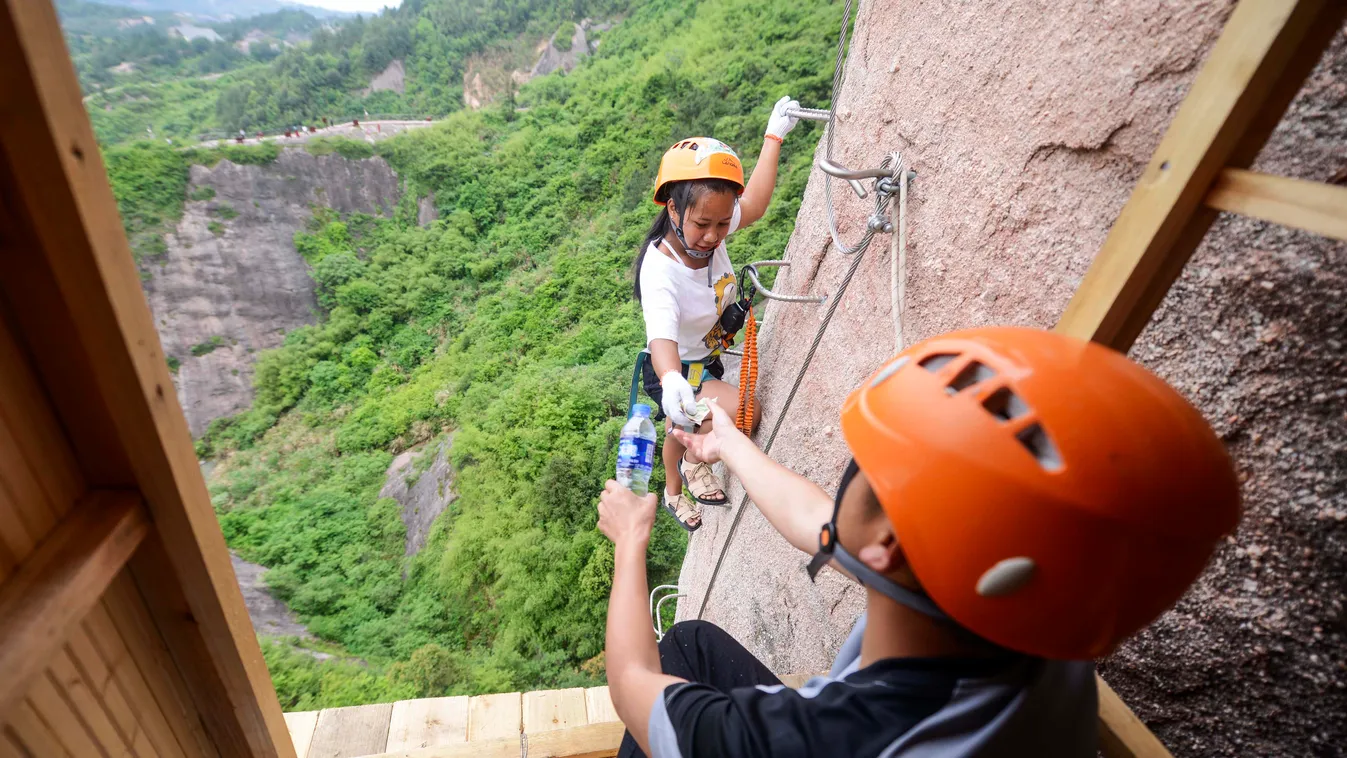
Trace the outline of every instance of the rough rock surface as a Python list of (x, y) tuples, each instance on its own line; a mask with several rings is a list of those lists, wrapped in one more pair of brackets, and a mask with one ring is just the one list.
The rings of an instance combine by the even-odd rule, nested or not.
[[(860, 6), (843, 95), (834, 157), (849, 167), (876, 166), (886, 151), (899, 150), (919, 173), (910, 198), (902, 345), (956, 328), (988, 324), (1053, 325), (1102, 242), (1231, 10), (1232, 2), (1142, 1), (1130, 3), (1018, 2), (992, 10), (981, 5), (875, 0)], [(1242, 219), (1220, 219), (1131, 353), (1198, 404), (1226, 441), (1245, 480), (1246, 515), (1238, 532), (1179, 606), (1102, 665), (1105, 676), (1176, 755), (1340, 755), (1347, 738), (1347, 654), (1344, 644), (1343, 576), (1347, 573), (1347, 336), (1347, 245)], [(779, 673), (824, 670), (864, 604), (862, 591), (829, 570), (812, 586), (804, 562), (750, 505), (726, 556), (704, 617), (724, 626)], [(895, 351), (888, 239), (881, 236), (867, 254), (773, 447), (772, 456), (828, 488), (835, 487), (848, 456), (836, 421), (845, 394)], [(1255, 166), (1262, 171), (1320, 180), (1342, 175), (1347, 155), (1347, 42), (1341, 34)], [(759, 443), (770, 433), (820, 319), (814, 306), (773, 304), (766, 310), (759, 392), (765, 415)], [(816, 173), (808, 188), (786, 256), (795, 264), (776, 281), (778, 291), (815, 294), (836, 291), (849, 260), (834, 251), (827, 230), (822, 175)], [(679, 618), (696, 616), (735, 511), (708, 507), (683, 564)], [(870, 207), (839, 184), (834, 195), (842, 238), (850, 244), (860, 236)]]
[(393, 460), (386, 472), (386, 482), (379, 494), (379, 498), (394, 498), (401, 507), (401, 516), (407, 531), (405, 554), (409, 557), (418, 553), (425, 544), (434, 521), (457, 497), (454, 487), (455, 474), (448, 460), (453, 439), (452, 434), (447, 438), (429, 447), (403, 452)]
[(272, 596), (263, 578), (268, 568), (244, 560), (231, 551), (231, 560), (253, 627), (259, 635), (311, 637), (311, 635), (284, 603)]
[(405, 94), (405, 72), (403, 60), (392, 60), (382, 72), (372, 78), (369, 88), (365, 90), (365, 95), (374, 92), (390, 90), (401, 94)]
[[(181, 362), (174, 381), (192, 433), (200, 436), (210, 420), (246, 409), (252, 400), (252, 365), (256, 352), (279, 345), (285, 331), (314, 321), (316, 304), (307, 265), (294, 247), (293, 236), (312, 218), (312, 206), (327, 206), (340, 212), (391, 213), (399, 200), (400, 182), (383, 158), (351, 161), (334, 154), (315, 158), (302, 150), (285, 150), (273, 164), (256, 166), (223, 161), (213, 167), (193, 166), (188, 193), (210, 187), (216, 194), (209, 200), (189, 201), (175, 234), (167, 236), (168, 253), (145, 263), (149, 276), (144, 285), (166, 354)], [(214, 341), (218, 346), (195, 357), (192, 348), (201, 353)]]
[(468, 59), (464, 75), (464, 105), (475, 111), (496, 100), (511, 88), (525, 84), (533, 78), (551, 73), (557, 70), (571, 71), (578, 65), (582, 58), (596, 51), (600, 41), (588, 39), (590, 33), (606, 31), (614, 26), (614, 21), (595, 22), (589, 18), (576, 23), (569, 50), (563, 51), (556, 46), (556, 34), (541, 40), (533, 49), (532, 66), (525, 61), (522, 68), (514, 68), (521, 64), (517, 59), (519, 51), (509, 49), (519, 42), (475, 54)]

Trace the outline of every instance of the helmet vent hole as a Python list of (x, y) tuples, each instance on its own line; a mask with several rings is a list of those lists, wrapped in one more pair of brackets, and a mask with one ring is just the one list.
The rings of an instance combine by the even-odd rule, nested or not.
[(951, 362), (958, 357), (957, 354), (933, 354), (922, 359), (919, 363), (920, 366), (933, 373), (937, 372), (943, 367)]
[(1029, 413), (1029, 408), (1027, 404), (1007, 387), (1003, 387), (997, 390), (984, 401), (983, 405), (990, 413), (1002, 421), (1009, 421)]
[(1059, 452), (1050, 438), (1039, 424), (1034, 423), (1017, 434), (1017, 439), (1035, 458), (1039, 463), (1041, 467), (1048, 471), (1057, 471), (1063, 468), (1063, 463)]
[(995, 376), (995, 371), (981, 363), (973, 361), (962, 370), (946, 388), (948, 394), (952, 395)]

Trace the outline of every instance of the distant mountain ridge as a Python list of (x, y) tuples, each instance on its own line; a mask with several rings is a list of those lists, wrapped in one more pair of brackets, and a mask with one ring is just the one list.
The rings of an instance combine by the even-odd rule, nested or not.
[(346, 18), (357, 15), (300, 3), (277, 0), (118, 0), (107, 5), (123, 7), (139, 12), (165, 11), (182, 13), (222, 20), (245, 18), (250, 16), (290, 9), (302, 10), (316, 17), (325, 19)]

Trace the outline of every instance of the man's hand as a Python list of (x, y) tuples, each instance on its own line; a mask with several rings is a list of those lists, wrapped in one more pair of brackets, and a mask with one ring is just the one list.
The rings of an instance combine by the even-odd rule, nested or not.
[(598, 526), (601, 532), (617, 545), (634, 544), (648, 544), (656, 513), (658, 496), (652, 493), (640, 498), (614, 480), (609, 480), (600, 498), (598, 509), (599, 513)]
[(710, 432), (705, 434), (690, 434), (676, 427), (671, 432), (677, 440), (685, 446), (690, 453), (698, 459), (710, 463), (720, 462), (723, 444), (728, 440), (743, 437), (726, 411), (712, 398), (705, 398), (710, 408), (713, 424)]

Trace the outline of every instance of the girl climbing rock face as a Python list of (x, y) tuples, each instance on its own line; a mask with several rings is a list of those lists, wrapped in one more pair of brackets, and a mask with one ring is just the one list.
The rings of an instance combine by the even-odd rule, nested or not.
[[(653, 201), (662, 208), (639, 248), (635, 265), (635, 296), (643, 308), (649, 359), (642, 362), (641, 383), (671, 425), (689, 428), (698, 397), (713, 398), (733, 416), (737, 412), (738, 390), (722, 380), (724, 368), (718, 353), (731, 336), (721, 322), (721, 315), (739, 294), (724, 240), (731, 234), (757, 221), (765, 213), (775, 187), (782, 140), (798, 121), (786, 113), (800, 104), (786, 96), (774, 104), (757, 164), (746, 185), (739, 157), (731, 147), (712, 138), (698, 137), (677, 142), (662, 157)], [(667, 475), (663, 505), (689, 533), (701, 526), (700, 504), (725, 505), (728, 496), (724, 484), (707, 463), (690, 454), (670, 435), (661, 454)], [(699, 434), (710, 432), (714, 422), (708, 416), (695, 431)], [(691, 497), (682, 493), (685, 484)]]

